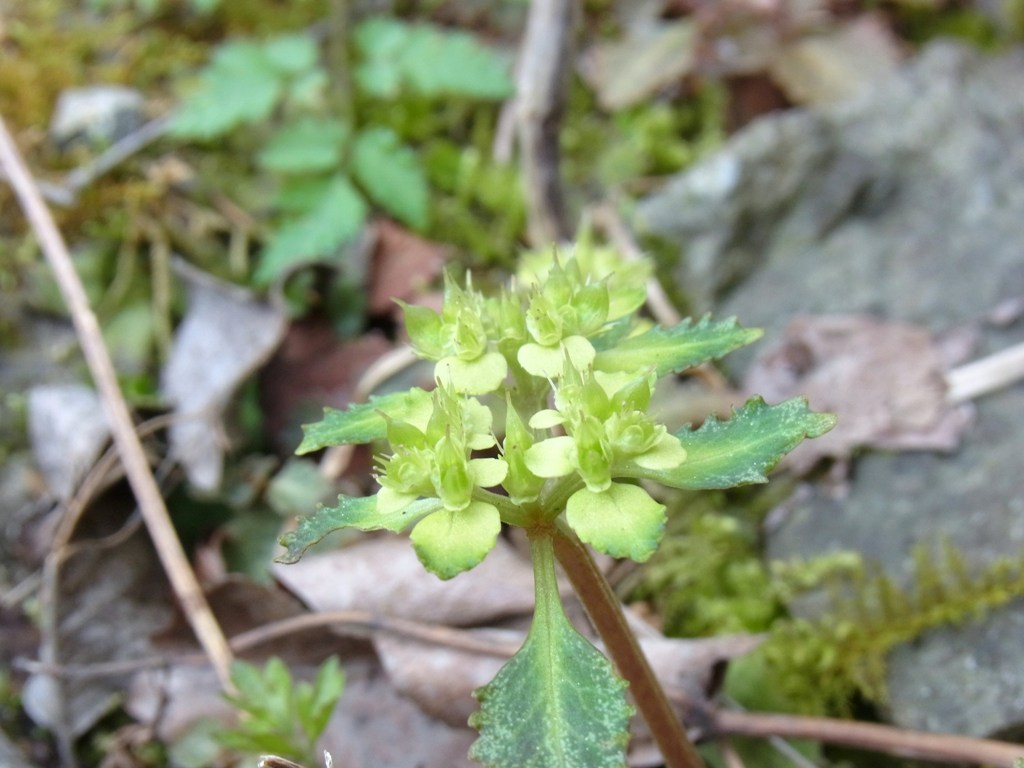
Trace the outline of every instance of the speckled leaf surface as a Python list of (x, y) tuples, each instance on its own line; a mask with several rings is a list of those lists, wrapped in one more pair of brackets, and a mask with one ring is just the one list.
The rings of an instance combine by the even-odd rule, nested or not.
[(835, 415), (811, 411), (803, 398), (796, 398), (774, 405), (768, 405), (759, 397), (753, 397), (734, 412), (731, 419), (723, 421), (711, 416), (698, 430), (683, 429), (675, 434), (687, 452), (687, 459), (678, 467), (668, 470), (648, 470), (636, 468), (635, 476), (648, 478), (672, 487), (695, 490), (727, 488), (746, 484), (767, 482), (766, 474), (790, 451), (805, 439), (821, 436), (836, 424)]

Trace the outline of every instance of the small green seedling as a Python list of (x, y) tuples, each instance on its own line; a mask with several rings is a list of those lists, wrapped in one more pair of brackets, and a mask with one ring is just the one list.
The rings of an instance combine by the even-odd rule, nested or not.
[(235, 728), (218, 732), (217, 738), (225, 747), (248, 754), (275, 753), (260, 760), (270, 768), (276, 760), (287, 766), (291, 759), (313, 764), (317, 741), (323, 732), (344, 689), (345, 676), (334, 656), (322, 664), (314, 681), (296, 683), (282, 660), (274, 656), (262, 669), (240, 661), (234, 662), (231, 669), (231, 680), (237, 692), (226, 697), (240, 711), (240, 720)]
[(383, 120), (383, 113), (414, 102), (448, 105), (459, 98), (469, 103), (492, 103), (508, 97), (514, 91), (508, 63), (500, 53), (476, 41), (470, 34), (425, 23), (414, 24), (372, 15), (353, 24), (351, 38), (333, 41), (347, 55), (344, 64), (333, 64), (352, 75), (341, 78), (324, 63), (324, 48), (311, 33), (284, 34), (263, 41), (234, 40), (221, 44), (171, 122), (171, 133), (178, 138), (208, 140), (231, 137), (247, 126), (253, 136), (262, 136), (262, 145), (255, 163), (279, 187), (276, 208), (282, 215), (275, 223), (253, 279), (266, 285), (305, 260), (327, 257), (359, 233), (374, 205), (412, 229), (424, 232), (430, 223), (430, 186), (428, 172), (418, 151)]
[(685, 322), (671, 328), (652, 327), (637, 314), (645, 300), (649, 264), (624, 262), (610, 249), (582, 242), (563, 260), (551, 249), (526, 256), (514, 281), (494, 297), (447, 276), (442, 311), (403, 304), (408, 335), (418, 356), (435, 362), (436, 388), (384, 395), (343, 410), (327, 410), (323, 421), (307, 426), (299, 454), (335, 445), (382, 442), (375, 475), (381, 490), (366, 498), (340, 497), (338, 506), (321, 508), (283, 538), (283, 562), (296, 562), (306, 549), (337, 528), (407, 530), (422, 565), (443, 580), (477, 566), (494, 546), (503, 525), (523, 527), (530, 541), (535, 577), (536, 605), (532, 627), (522, 648), (476, 696), (481, 706), (470, 721), (481, 732), (469, 755), (487, 766), (624, 767), (631, 708), (626, 699), (626, 687), (604, 655), (572, 627), (564, 612), (556, 580), (556, 559), (564, 566), (657, 739), (669, 765), (698, 766), (701, 762), (674, 720), (650, 711), (649, 681), (633, 671), (637, 652), (618, 605), (582, 543), (608, 555), (644, 561), (656, 550), (665, 527), (665, 508), (647, 489), (652, 484), (687, 489), (716, 489), (766, 481), (765, 473), (804, 438), (818, 436), (834, 426), (834, 416), (811, 412), (802, 398), (770, 406), (752, 397), (725, 422), (710, 417), (698, 430), (685, 426), (673, 432), (648, 413), (657, 379), (717, 358), (760, 337), (760, 331), (741, 327), (734, 320)]

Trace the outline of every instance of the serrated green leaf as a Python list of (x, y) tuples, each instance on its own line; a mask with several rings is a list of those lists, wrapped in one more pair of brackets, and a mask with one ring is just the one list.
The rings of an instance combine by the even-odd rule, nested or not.
[(356, 81), (364, 92), (380, 98), (395, 98), (404, 87), (429, 97), (464, 96), (490, 100), (502, 99), (512, 94), (513, 86), (510, 74), (510, 60), (478, 42), (473, 35), (428, 24), (411, 24), (397, 20), (377, 17), (364, 20), (355, 28), (355, 41), (362, 58), (355, 74)]
[(315, 208), (320, 201), (325, 195), (333, 180), (331, 177), (317, 176), (301, 176), (297, 177), (285, 177), (280, 180), (280, 185), (275, 200), (276, 205), (282, 212), (301, 214)]
[(367, 403), (354, 404), (343, 410), (327, 408), (321, 421), (303, 426), (304, 437), (296, 451), (300, 455), (331, 446), (368, 443), (383, 438), (387, 435), (387, 421), (384, 415), (396, 421), (420, 420), (432, 411), (432, 394), (418, 388), (379, 396), (372, 396)]
[(733, 412), (732, 418), (723, 422), (712, 416), (697, 430), (683, 429), (675, 434), (687, 452), (687, 458), (680, 466), (669, 470), (646, 470), (634, 468), (629, 471), (631, 476), (648, 478), (672, 487), (694, 490), (707, 489), (722, 489), (746, 484), (767, 482), (766, 475), (782, 457), (805, 439), (817, 437), (830, 430), (837, 423), (834, 414), (811, 412), (805, 399), (797, 398), (774, 405), (767, 405), (761, 397), (754, 397)]
[(407, 77), (411, 86), (425, 96), (463, 95), (483, 99), (499, 100), (511, 95), (513, 88), (510, 72), (510, 60), (499, 56), (496, 52), (479, 43), (476, 37), (469, 33), (422, 25), (415, 29), (403, 56)]
[(363, 131), (357, 135), (353, 144), (351, 161), (354, 175), (373, 201), (405, 223), (417, 229), (422, 229), (426, 226), (428, 217), (428, 189), (426, 177), (416, 153), (409, 147), (403, 144), (397, 134), (389, 128), (375, 127)]
[(671, 372), (678, 372), (721, 356), (733, 350), (753, 342), (763, 334), (761, 330), (741, 327), (734, 319), (715, 322), (706, 317), (694, 324), (689, 319), (671, 328), (654, 328), (644, 334), (621, 341), (613, 347), (599, 351), (594, 361), (594, 370), (607, 371), (632, 371), (645, 369), (654, 364), (659, 377)]
[(458, 511), (440, 510), (422, 519), (413, 529), (410, 536), (418, 557), (425, 568), (442, 579), (449, 579), (478, 565), (494, 546), (501, 529), (500, 515), (496, 507), (488, 503), (473, 501), (466, 508)]
[(284, 85), (283, 81), (267, 59), (261, 46), (248, 40), (224, 44), (218, 49), (210, 65), (202, 72), (197, 88), (186, 96), (178, 110), (171, 119), (169, 130), (171, 134), (183, 138), (208, 139), (225, 134), (243, 123), (259, 122), (268, 118), (281, 97)]
[(492, 682), (474, 693), (482, 708), (470, 718), (470, 724), (480, 730), (480, 736), (470, 749), (470, 757), (492, 768), (624, 768), (630, 709), (625, 697), (626, 684), (616, 676), (609, 661), (570, 625), (559, 600), (550, 540), (545, 538), (532, 541), (537, 597), (534, 620), (524, 645), (501, 669)]
[(387, 514), (382, 514), (377, 510), (377, 496), (361, 497), (340, 496), (338, 505), (334, 507), (319, 507), (313, 515), (301, 519), (297, 528), (281, 537), (280, 544), (286, 548), (286, 552), (276, 558), (276, 562), (288, 564), (297, 562), (308, 548), (317, 543), (330, 533), (343, 528), (355, 528), (362, 531), (385, 530), (398, 532), (443, 507), (439, 499), (421, 499)]
[(355, 79), (361, 89), (368, 94), (382, 98), (392, 98), (399, 94), (402, 77), (400, 59), (402, 50), (408, 37), (408, 25), (396, 20), (379, 17), (370, 17), (356, 25), (354, 32), (354, 40), (363, 60), (355, 70)]
[(306, 173), (333, 170), (340, 164), (343, 147), (348, 133), (348, 127), (337, 119), (304, 117), (283, 127), (272, 136), (257, 158), (260, 165), (269, 170), (282, 173)]
[(571, 495), (566, 507), (566, 520), (582, 541), (613, 557), (627, 557), (638, 562), (648, 559), (655, 551), (663, 535), (665, 522), (665, 506), (656, 502), (645, 490), (637, 486), (614, 482), (605, 492), (594, 492), (584, 488)]
[(270, 39), (262, 44), (263, 55), (270, 66), (281, 73), (289, 75), (297, 75), (310, 69), (315, 65), (318, 55), (317, 42), (311, 35), (303, 34), (292, 34), (278, 36)]
[(328, 186), (323, 196), (316, 205), (302, 216), (284, 224), (272, 235), (263, 253), (253, 281), (266, 286), (292, 266), (312, 259), (325, 257), (345, 242), (355, 237), (364, 223), (367, 213), (367, 206), (360, 194), (344, 176), (336, 176)]
[(259, 669), (253, 665), (242, 661), (236, 660), (231, 663), (230, 674), (231, 681), (238, 692), (237, 696), (229, 697), (241, 707), (249, 710), (250, 705), (261, 706), (266, 693), (264, 681)]
[(334, 709), (344, 690), (346, 678), (344, 671), (341, 667), (336, 656), (331, 656), (323, 663), (320, 668), (313, 686), (313, 698), (311, 704), (311, 718), (309, 723), (314, 739), (322, 733)]

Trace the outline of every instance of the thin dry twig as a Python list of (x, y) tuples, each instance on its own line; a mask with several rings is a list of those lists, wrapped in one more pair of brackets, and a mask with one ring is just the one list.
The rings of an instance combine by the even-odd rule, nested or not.
[(66, 201), (53, 201), (66, 206), (73, 205), (78, 194), (96, 180), (165, 134), (170, 123), (170, 115), (165, 115), (152, 120), (116, 142), (90, 162), (77, 168), (67, 175), (60, 186), (67, 194)]
[[(632, 262), (642, 260), (645, 256), (619, 213), (611, 203), (603, 203), (592, 208), (589, 213), (594, 224), (601, 229), (625, 260)], [(670, 327), (678, 324), (683, 319), (669, 299), (657, 277), (652, 276), (647, 283), (647, 295), (646, 304), (651, 313), (660, 325)]]
[[(600, 229), (627, 261), (638, 261), (644, 258), (643, 252), (637, 243), (632, 233), (612, 203), (604, 203), (595, 206), (589, 211), (589, 215), (594, 224)], [(647, 293), (646, 306), (657, 322), (664, 327), (671, 327), (680, 323), (683, 318), (673, 305), (657, 276), (652, 276), (646, 283)], [(691, 369), (688, 373), (699, 377), (711, 388), (717, 391), (725, 391), (730, 388), (727, 378), (710, 363), (703, 363)]]
[[(379, 615), (364, 611), (351, 610), (309, 613), (269, 623), (233, 636), (229, 642), (233, 651), (240, 654), (283, 637), (323, 627), (332, 627), (340, 634), (348, 637), (363, 638), (378, 632), (461, 651), (500, 658), (510, 658), (518, 650), (520, 643), (507, 643), (493, 638), (481, 637), (466, 630)], [(149, 669), (164, 668), (179, 664), (208, 664), (208, 657), (201, 654), (184, 654), (177, 656), (161, 656), (86, 664), (58, 664), (45, 661), (17, 660), (14, 665), (22, 671), (75, 679), (115, 676)]]
[(984, 764), (1004, 768), (1013, 768), (1014, 760), (1024, 756), (1024, 746), (998, 741), (964, 736), (916, 731), (878, 724), (837, 720), (827, 718), (717, 710), (708, 714), (707, 735), (713, 738), (727, 736), (778, 737), (819, 741), (904, 757), (948, 763)]
[(87, 363), (98, 388), (125, 471), (158, 554), (180, 604), (225, 688), (230, 688), (229, 668), (232, 657), (230, 648), (205, 598), (171, 522), (162, 496), (151, 471), (127, 405), (120, 390), (111, 358), (104, 344), (96, 316), (93, 312), (62, 237), (25, 164), (2, 118), (0, 118), (0, 165), (6, 169), (7, 175), (54, 274), (70, 313)]
[(948, 400), (952, 403), (961, 403), (987, 394), (1024, 379), (1024, 343), (1020, 343), (983, 358), (950, 370), (946, 374)]
[(518, 65), (516, 104), (521, 167), (527, 201), (529, 237), (536, 246), (568, 239), (571, 235), (560, 172), (560, 128), (565, 106), (572, 49), (571, 37), (575, 0), (532, 0)]
[[(99, 178), (165, 134), (171, 118), (166, 115), (157, 118), (145, 124), (136, 131), (120, 139), (96, 157), (67, 174), (62, 182), (35, 182), (37, 188), (45, 199), (57, 206), (69, 207), (75, 204), (78, 194)], [(0, 178), (10, 182), (10, 176), (0, 167)]]
[(721, 755), (726, 768), (746, 768), (745, 764), (733, 745), (730, 740), (723, 740), (719, 745)]

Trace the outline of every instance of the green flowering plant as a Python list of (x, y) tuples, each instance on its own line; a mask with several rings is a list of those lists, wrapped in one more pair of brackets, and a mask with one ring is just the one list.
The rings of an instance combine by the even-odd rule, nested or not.
[[(298, 454), (336, 445), (378, 442), (383, 448), (376, 459), (378, 492), (368, 497), (340, 497), (338, 506), (321, 508), (284, 537), (282, 562), (295, 562), (307, 548), (335, 529), (410, 531), (410, 539), (423, 566), (443, 580), (477, 566), (495, 545), (504, 524), (524, 528), (531, 542), (537, 599), (533, 625), (522, 648), (477, 695), (481, 707), (470, 722), (481, 731), (470, 755), (488, 766), (624, 766), (631, 708), (625, 698), (626, 687), (604, 655), (574, 629), (564, 614), (555, 578), (556, 559), (566, 569), (619, 669), (647, 669), (630, 677), (636, 703), (650, 724), (667, 720), (649, 708), (664, 706), (664, 698), (627, 631), (620, 611), (584, 544), (613, 557), (647, 560), (657, 548), (665, 528), (665, 508), (647, 489), (652, 484), (688, 489), (717, 489), (766, 480), (766, 472), (803, 439), (822, 434), (835, 424), (832, 415), (811, 412), (802, 398), (772, 405), (753, 397), (727, 420), (708, 419), (699, 429), (683, 426), (673, 432), (649, 414), (657, 381), (755, 341), (761, 334), (734, 321), (687, 320), (672, 328), (656, 328), (639, 315), (651, 270), (647, 262), (624, 262), (613, 249), (582, 241), (564, 258), (551, 248), (524, 255), (518, 274), (494, 297), (447, 275), (441, 311), (403, 304), (407, 334), (418, 356), (434, 362), (435, 388), (382, 395), (343, 410), (328, 409), (321, 421), (307, 426)], [(651, 726), (664, 754), (678, 755), (669, 765), (697, 766), (701, 763), (679, 726)]]

